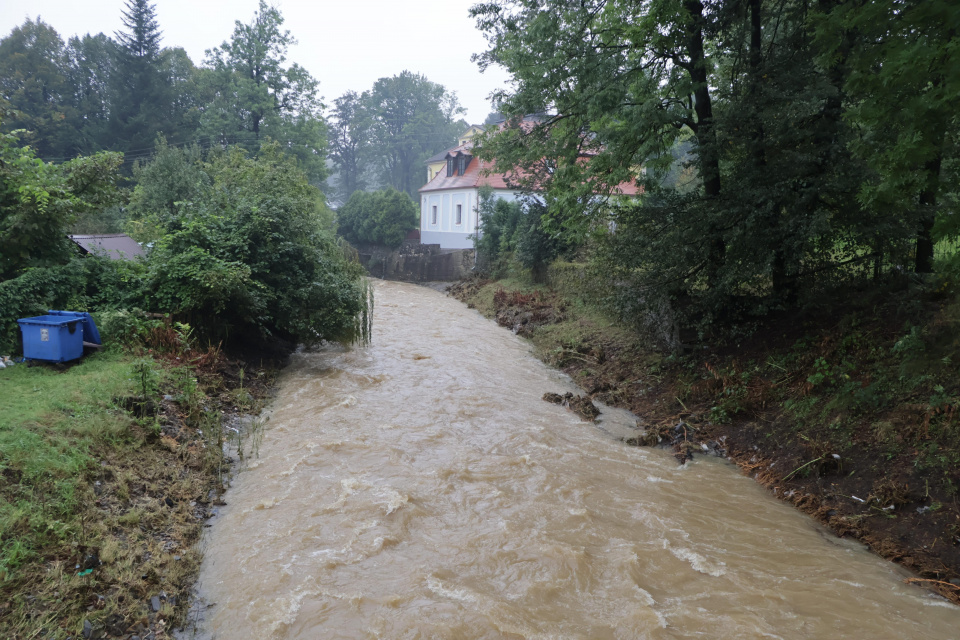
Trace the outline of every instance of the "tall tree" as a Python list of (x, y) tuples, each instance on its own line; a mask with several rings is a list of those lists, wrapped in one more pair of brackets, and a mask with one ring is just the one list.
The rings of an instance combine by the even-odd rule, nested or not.
[(71, 90), (70, 101), (76, 114), (75, 131), (75, 152), (82, 154), (87, 154), (110, 147), (111, 141), (109, 126), (112, 109), (112, 95), (111, 85), (119, 55), (116, 42), (101, 33), (94, 36), (89, 35), (70, 37), (67, 47), (67, 55), (69, 59), (68, 80)]
[(455, 94), (449, 92), (441, 85), (429, 81), (425, 76), (404, 70), (399, 75), (377, 80), (371, 90), (362, 94), (370, 122), (371, 154), (375, 165), (379, 168), (382, 182), (416, 198), (418, 188), (423, 185), (423, 163), (430, 156), (455, 144), (457, 136), (467, 124), (457, 117), (466, 112), (460, 105)]
[(338, 181), (337, 192), (341, 200), (346, 202), (354, 192), (364, 189), (366, 185), (365, 177), (368, 172), (367, 162), (371, 158), (369, 145), (370, 125), (366, 109), (359, 95), (353, 91), (349, 91), (342, 96), (334, 100), (334, 108), (329, 119), (330, 143), (330, 156), (336, 168)]
[(71, 90), (66, 72), (68, 67), (64, 44), (58, 33), (38, 18), (34, 21), (28, 19), (0, 42), (0, 98), (12, 112), (4, 119), (4, 128), (8, 131), (16, 129), (28, 130), (23, 140), (35, 148), (39, 156), (47, 158), (60, 158), (72, 156), (72, 116), (69, 99)]
[(896, 2), (860, 2), (820, 2), (817, 32), (827, 65), (842, 62), (849, 70), (845, 86), (851, 97), (850, 118), (863, 127), (863, 134), (855, 144), (855, 150), (875, 173), (875, 178), (864, 183), (860, 197), (870, 207), (896, 211), (908, 225), (907, 235), (916, 238), (914, 268), (922, 274), (933, 270), (934, 225), (939, 218), (947, 218), (949, 211), (944, 196), (955, 190), (957, 150), (960, 123), (955, 114), (960, 95), (960, 6), (948, 0), (903, 0)]
[[(481, 65), (500, 64), (512, 72), (516, 85), (494, 97), (504, 111), (515, 116), (546, 111), (550, 115), (510, 126), (484, 141), (482, 152), (504, 168), (521, 167), (517, 178), (547, 190), (553, 227), (581, 238), (590, 228), (603, 233), (614, 215), (618, 233), (606, 235), (610, 250), (607, 257), (623, 269), (617, 278), (636, 282), (639, 290), (620, 298), (635, 307), (638, 298), (658, 305), (664, 297), (697, 301), (706, 317), (732, 309), (731, 301), (755, 300), (753, 310), (795, 302), (800, 281), (814, 282), (869, 259), (878, 233), (892, 234), (892, 227), (878, 214), (866, 215), (853, 197), (863, 171), (847, 149), (853, 134), (843, 116), (845, 65), (822, 62), (811, 32), (811, 1), (715, 0), (586, 0), (574, 6), (562, 0), (510, 0), (477, 4), (472, 10), (491, 47), (477, 58)], [(698, 180), (696, 192), (685, 192), (660, 181), (676, 159), (684, 132), (693, 134), (692, 161)], [(596, 194), (615, 194), (619, 183), (643, 178), (648, 191), (642, 202), (612, 203)]]
[[(547, 188), (558, 204), (552, 209), (568, 232), (582, 236), (591, 219), (576, 212), (598, 192), (611, 192), (621, 183), (637, 179), (636, 168), (644, 164), (653, 169), (657, 159), (664, 160), (683, 128), (694, 132), (702, 200), (715, 203), (721, 196), (720, 156), (711, 88), (713, 65), (707, 54), (707, 34), (716, 30), (713, 5), (694, 0), (649, 0), (641, 3), (623, 0), (589, 0), (573, 5), (562, 0), (518, 0), (474, 5), (471, 12), (490, 43), (488, 51), (476, 57), (481, 67), (497, 64), (506, 67), (514, 76), (517, 91), (503, 90), (494, 96), (502, 111), (515, 115), (551, 112), (531, 126), (509, 127), (495, 140), (485, 140), (486, 153), (504, 167), (523, 166), (530, 182)], [(703, 261), (690, 271), (706, 272), (714, 283), (721, 277), (725, 251), (722, 220), (709, 205), (688, 208), (691, 215), (699, 216), (695, 232), (679, 241), (688, 244)]]
[(137, 152), (150, 148), (158, 132), (169, 131), (168, 106), (171, 100), (169, 83), (161, 70), (160, 47), (161, 34), (156, 18), (155, 6), (144, 0), (127, 0), (126, 8), (121, 17), (126, 31), (117, 32), (117, 65), (112, 77), (112, 100), (110, 118), (110, 131), (114, 139), (111, 148)]
[(282, 29), (284, 19), (279, 11), (262, 0), (249, 25), (237, 21), (231, 40), (207, 52), (206, 64), (215, 72), (209, 77), (214, 98), (205, 110), (201, 123), (201, 132), (224, 145), (237, 144), (256, 151), (267, 137), (274, 140), (296, 156), (313, 182), (325, 179), (326, 130), (321, 115), (323, 106), (317, 94), (318, 82), (300, 64), (284, 65), (289, 47), (297, 43), (289, 31)]

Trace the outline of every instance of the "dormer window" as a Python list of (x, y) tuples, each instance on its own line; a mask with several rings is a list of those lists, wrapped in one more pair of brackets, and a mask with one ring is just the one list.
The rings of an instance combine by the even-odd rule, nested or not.
[(447, 157), (447, 177), (450, 177), (454, 175), (454, 157)]
[(471, 156), (464, 154), (458, 157), (458, 172), (460, 176), (464, 175), (466, 169), (469, 164)]

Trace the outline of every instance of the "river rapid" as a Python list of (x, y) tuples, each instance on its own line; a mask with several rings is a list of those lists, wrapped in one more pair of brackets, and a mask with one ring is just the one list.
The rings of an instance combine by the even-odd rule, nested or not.
[(417, 285), (377, 281), (373, 341), (368, 347), (329, 347), (297, 355), (282, 376), (259, 454), (236, 478), (208, 535), (199, 588), (207, 608), (199, 637), (215, 639), (594, 639), (769, 638), (944, 639), (960, 637), (960, 608), (903, 581), (905, 572), (850, 542), (839, 540), (722, 461), (701, 457), (680, 467), (668, 451), (625, 446), (616, 438), (634, 427), (630, 414), (605, 408), (599, 424), (584, 423), (564, 408), (541, 401), (544, 392), (577, 391), (570, 379), (531, 357), (527, 343), (445, 295)]

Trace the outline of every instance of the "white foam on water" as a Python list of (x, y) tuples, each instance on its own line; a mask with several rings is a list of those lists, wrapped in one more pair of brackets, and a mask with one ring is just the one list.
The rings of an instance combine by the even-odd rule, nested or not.
[(687, 548), (679, 548), (668, 546), (669, 551), (678, 559), (688, 562), (692, 568), (701, 573), (715, 577), (719, 577), (726, 574), (725, 563), (721, 562), (712, 562), (705, 558), (701, 555)]
[(472, 602), (476, 601), (476, 597), (465, 589), (447, 589), (440, 580), (434, 577), (427, 578), (427, 585), (428, 589), (438, 596), (463, 602)]
[(409, 496), (402, 494), (391, 488), (387, 488), (380, 491), (381, 495), (386, 498), (387, 502), (385, 506), (386, 515), (389, 515), (409, 502)]

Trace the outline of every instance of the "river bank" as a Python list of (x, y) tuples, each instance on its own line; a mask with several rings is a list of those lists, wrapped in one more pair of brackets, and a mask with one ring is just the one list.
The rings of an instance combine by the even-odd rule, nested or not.
[(960, 508), (958, 504), (960, 445), (957, 410), (960, 391), (954, 365), (959, 355), (957, 303), (941, 292), (909, 294), (907, 305), (886, 302), (883, 292), (851, 297), (843, 309), (774, 319), (743, 340), (672, 356), (650, 349), (636, 332), (609, 320), (575, 296), (514, 281), (467, 280), (451, 287), (450, 294), (532, 342), (539, 358), (569, 374), (591, 398), (640, 415), (645, 435), (629, 441), (633, 445), (671, 446), (680, 462), (698, 455), (725, 455), (754, 479), (843, 537), (859, 540), (875, 552), (915, 572), (917, 582), (960, 604)]
[(111, 348), (68, 366), (16, 365), (0, 372), (0, 432), (3, 481), (0, 485), (0, 536), (3, 542), (0, 591), (0, 636), (6, 638), (134, 638), (160, 640), (184, 620), (201, 559), (198, 543), (208, 518), (219, 508), (231, 469), (257, 445), (259, 425), (251, 419), (270, 392), (278, 363), (212, 349), (197, 351), (168, 339), (173, 333), (157, 331), (147, 345), (132, 349)]

